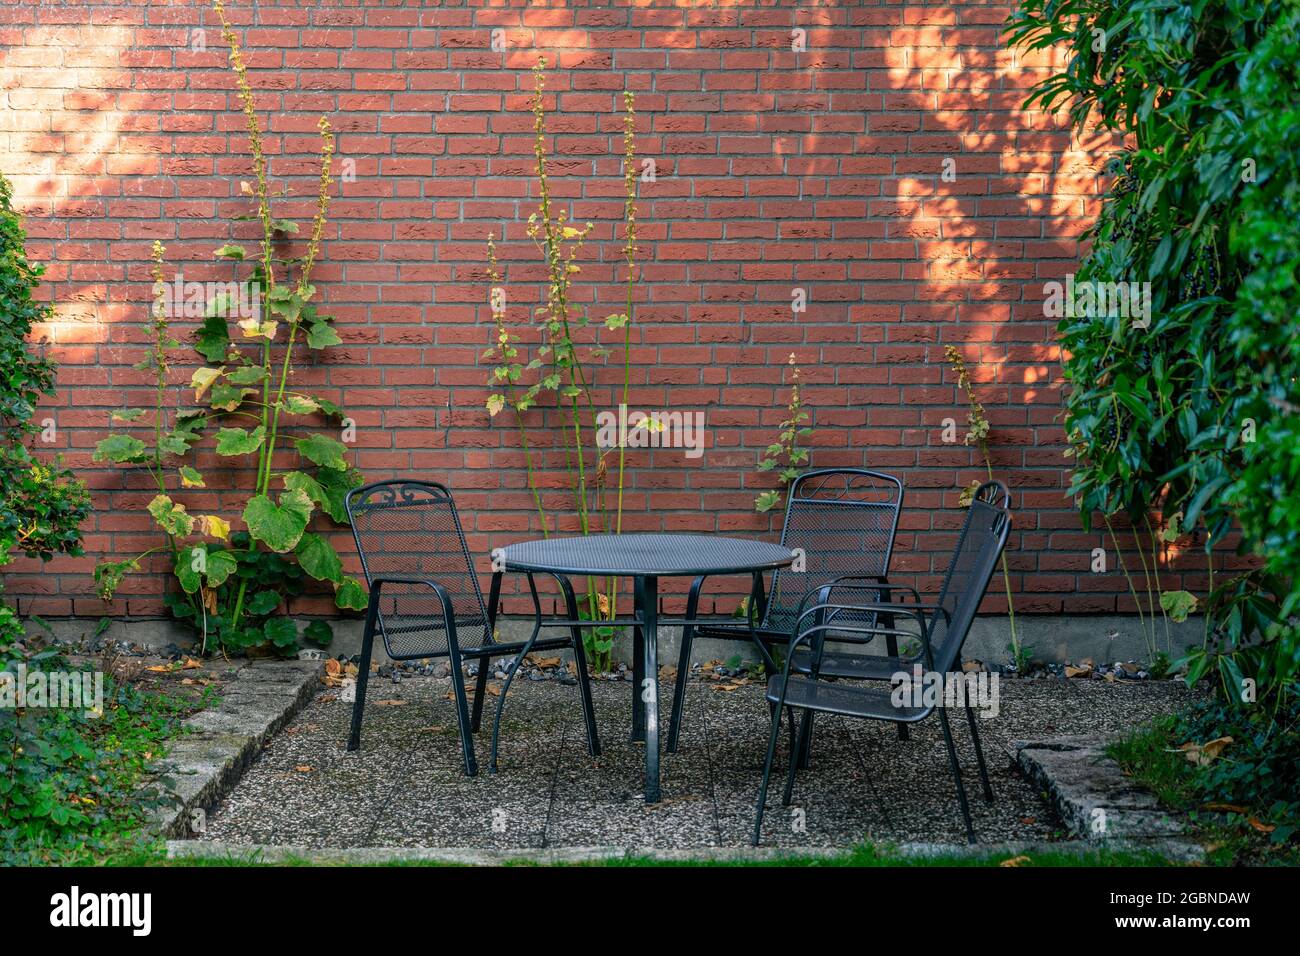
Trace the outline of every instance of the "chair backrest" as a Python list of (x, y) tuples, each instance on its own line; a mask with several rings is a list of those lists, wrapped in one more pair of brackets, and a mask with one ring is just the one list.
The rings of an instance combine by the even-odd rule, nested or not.
[(762, 627), (786, 631), (793, 625), (795, 612), (806, 594), (843, 575), (887, 575), (900, 513), (904, 487), (898, 477), (862, 469), (843, 468), (812, 471), (799, 476), (791, 483), (781, 541), (784, 546), (804, 551), (803, 571), (783, 570), (775, 574)]
[[(346, 507), (367, 582), (389, 576), (429, 579), (445, 588), (451, 596), (456, 624), (462, 645), (480, 645), (486, 637), (486, 609), (451, 492), (440, 483), (410, 480), (376, 482), (350, 491), (346, 498)], [(379, 626), (391, 657), (395, 659), (434, 656), (448, 651), (442, 604), (432, 589), (422, 584), (383, 586), (379, 610)]]
[(958, 665), (960, 652), (1002, 553), (1009, 533), (1011, 519), (1008, 490), (1001, 482), (989, 481), (980, 485), (973, 496), (929, 624), (930, 638), (935, 670), (945, 674)]

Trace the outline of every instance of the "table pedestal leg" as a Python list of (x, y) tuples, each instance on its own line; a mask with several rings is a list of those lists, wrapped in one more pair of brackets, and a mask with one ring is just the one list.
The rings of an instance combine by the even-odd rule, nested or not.
[(632, 673), (634, 691), (631, 702), (631, 742), (641, 742), (645, 740), (645, 711), (640, 698), (644, 677), (644, 668), (645, 630), (643, 624), (645, 622), (643, 580), (637, 577), (634, 581), (634, 605), (635, 617), (642, 623), (633, 627), (632, 658)]
[(634, 737), (645, 740), (645, 803), (656, 803), (660, 798), (659, 761), (659, 719), (657, 641), (657, 578), (647, 577), (636, 580), (636, 608), (643, 623), (634, 653), (634, 668), (633, 729)]

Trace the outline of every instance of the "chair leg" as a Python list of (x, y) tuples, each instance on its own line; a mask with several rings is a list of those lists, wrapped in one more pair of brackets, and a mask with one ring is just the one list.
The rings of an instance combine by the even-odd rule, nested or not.
[(373, 649), (374, 634), (377, 616), (377, 603), (372, 599), (371, 607), (368, 611), (363, 632), (362, 647), (355, 688), (355, 699), (347, 748), (348, 752), (359, 750), (362, 718)]
[(992, 802), (994, 798), (988, 775), (975, 716), (970, 707), (966, 705), (965, 710), (976, 753), (978, 767), (982, 783), (984, 799), (988, 802)]
[(491, 661), (490, 657), (479, 659), (479, 666), (472, 705), (471, 726), (473, 733), (478, 733), (480, 729), (484, 698)]
[(473, 745), (473, 740), (467, 694), (464, 687), (460, 656), (453, 646), (451, 657), (451, 668), (454, 694), (457, 711), (457, 718), (462, 747), (464, 769), (467, 776), (477, 776), (477, 767)]
[[(475, 687), (471, 724), (474, 733), (480, 732), (484, 698), (491, 661), (490, 657), (481, 659)], [(497, 571), (493, 574), (489, 595), (486, 606), (487, 618), (487, 633), (490, 642), (495, 642), (497, 638), (496, 622), (503, 577), (503, 571)], [(532, 579), (529, 575), (530, 585)]]
[(810, 754), (814, 728), (814, 712), (809, 709), (805, 714), (800, 726), (800, 733), (796, 753), (800, 770), (807, 770), (810, 766)]
[[(896, 658), (898, 654), (898, 649), (897, 636), (891, 633), (886, 635), (885, 641), (886, 645), (886, 652), (889, 657)], [(910, 739), (910, 734), (908, 724), (901, 722), (896, 723), (897, 729), (898, 739), (906, 741)], [(893, 615), (890, 615), (890, 620), (893, 621)]]
[(501, 719), (509, 689), (518, 670), (527, 657), (539, 635), (541, 630), (539, 621), (529, 638), (510, 664), (503, 682), (495, 711), (493, 727), (489, 769), (491, 773), (496, 773), (500, 725)]
[[(801, 754), (806, 742), (806, 735), (811, 724), (812, 712), (806, 709), (798, 723), (798, 734), (792, 737), (789, 766), (781, 805), (785, 807), (791, 806), (793, 787), (797, 770), (801, 768)], [(795, 722), (792, 711), (790, 716), (792, 727)]]
[(782, 708), (779, 704), (774, 710), (772, 720), (772, 725), (756, 810), (754, 829), (751, 842), (753, 846), (758, 846), (760, 841), (761, 829), (767, 795), (768, 786), (779, 735)]
[(938, 711), (941, 723), (951, 770), (956, 786), (961, 810), (967, 834), (968, 843), (972, 844), (976, 842), (970, 815), (966, 794), (962, 780), (951, 730), (946, 711), (943, 707), (938, 707)]
[(688, 624), (683, 626), (678, 664), (667, 744), (667, 753), (677, 753), (683, 713), (685, 697), (689, 673), (694, 629), (692, 625)]
[[(595, 757), (601, 755), (601, 750), (594, 712), (590, 678), (581, 629), (575, 626), (571, 630), (574, 663), (586, 730), (589, 755)], [(568, 579), (561, 576), (556, 576), (566, 602), (566, 613), (570, 621), (578, 621), (578, 612), (575, 595)]]

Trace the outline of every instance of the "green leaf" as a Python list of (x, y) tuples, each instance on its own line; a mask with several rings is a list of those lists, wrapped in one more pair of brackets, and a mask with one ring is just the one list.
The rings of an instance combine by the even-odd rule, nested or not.
[(263, 590), (255, 593), (246, 605), (247, 612), (251, 615), (260, 617), (271, 613), (277, 609), (281, 602), (281, 597), (277, 592), (270, 590)]
[(111, 415), (112, 420), (118, 422), (132, 422), (140, 418), (144, 413), (144, 409), (137, 408), (126, 409), (113, 411)]
[(317, 350), (341, 344), (342, 339), (328, 322), (318, 321), (310, 324), (308, 328), (307, 343), (309, 348)]
[(292, 324), (297, 322), (304, 304), (303, 298), (294, 291), (287, 291), (287, 287), (282, 286), (277, 288), (277, 294), (269, 299), (268, 305), (272, 313), (281, 317), (287, 322)]
[(254, 389), (233, 386), (225, 383), (219, 383), (210, 390), (208, 401), (213, 408), (223, 411), (233, 412), (241, 405), (246, 397), (254, 393)]
[(107, 601), (112, 599), (123, 577), (128, 573), (139, 571), (140, 567), (137, 560), (133, 558), (117, 562), (105, 562), (97, 565), (94, 570), (93, 577), (96, 584), (96, 592), (102, 599)]
[(265, 439), (265, 427), (260, 425), (251, 432), (241, 428), (222, 428), (217, 432), (216, 449), (217, 454), (228, 457), (246, 455), (256, 452), (263, 444)]
[(341, 442), (320, 434), (315, 434), (296, 440), (294, 444), (300, 454), (313, 463), (324, 468), (336, 470), (344, 470), (348, 468), (347, 449)]
[(237, 260), (244, 260), (246, 253), (244, 247), (232, 244), (227, 244), (220, 247), (214, 251), (214, 256)]
[(285, 413), (296, 415), (305, 415), (314, 413), (320, 410), (320, 404), (308, 396), (296, 395), (288, 395), (281, 403), (281, 407)]
[(328, 400), (320, 398), (315, 398), (314, 401), (316, 401), (321, 411), (328, 416), (332, 418), (343, 418), (343, 409), (336, 404)]
[(351, 468), (343, 471), (329, 469), (321, 471), (318, 476), (318, 482), (325, 494), (328, 503), (320, 505), (336, 523), (347, 524), (347, 517), (345, 499), (348, 492), (364, 483), (364, 478), (357, 469)]
[(297, 641), (298, 634), (296, 625), (291, 618), (281, 617), (267, 619), (263, 626), (263, 634), (267, 641), (277, 648), (286, 649), (293, 647)]
[(303, 631), (302, 637), (312, 643), (322, 647), (328, 646), (332, 642), (334, 635), (331, 625), (324, 620), (316, 619), (307, 624)]
[(755, 509), (757, 512), (764, 513), (770, 510), (780, 503), (781, 499), (781, 494), (777, 491), (774, 490), (761, 493), (755, 500)]
[(347, 576), (335, 591), (335, 603), (339, 608), (363, 611), (368, 608), (368, 594), (364, 586), (355, 578)]
[(186, 488), (201, 488), (205, 487), (205, 482), (203, 477), (197, 470), (187, 465), (179, 467), (178, 472), (182, 482), (182, 486)]
[(226, 376), (228, 382), (237, 385), (258, 385), (267, 378), (267, 371), (260, 365), (249, 365), (228, 370)]
[(302, 537), (295, 550), (300, 567), (313, 579), (328, 581), (338, 584), (342, 582), (344, 576), (341, 562), (332, 545), (322, 536), (306, 532)]
[(616, 330), (624, 327), (629, 322), (629, 317), (625, 314), (613, 314), (605, 318), (604, 323), (606, 329), (611, 330)]
[(284, 553), (291, 551), (298, 543), (310, 518), (313, 507), (311, 499), (300, 490), (287, 490), (280, 495), (278, 505), (265, 495), (259, 495), (250, 499), (243, 513), (243, 518), (251, 536), (275, 552)]
[(238, 569), (238, 560), (234, 553), (226, 550), (209, 550), (207, 557), (207, 570), (206, 575), (209, 586), (218, 587), (227, 581)]
[(299, 227), (298, 223), (292, 220), (282, 219), (271, 219), (271, 227), (273, 231), (296, 235), (299, 231)]
[(92, 456), (92, 461), (111, 461), (117, 463), (137, 463), (147, 460), (146, 447), (142, 441), (131, 436), (116, 434), (104, 439), (97, 443), (95, 450)]
[(230, 345), (230, 339), (227, 318), (221, 314), (206, 317), (195, 335), (194, 348), (208, 363), (219, 364), (225, 359)]
[(1186, 620), (1191, 612), (1195, 610), (1198, 604), (1198, 600), (1196, 596), (1186, 591), (1170, 591), (1160, 593), (1160, 606), (1169, 616), (1170, 620), (1180, 623)]

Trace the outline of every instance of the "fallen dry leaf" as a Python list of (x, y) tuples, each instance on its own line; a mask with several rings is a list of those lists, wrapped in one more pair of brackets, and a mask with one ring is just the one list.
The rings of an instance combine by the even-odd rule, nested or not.
[(1036, 817), (1030, 816), (1020, 817), (1020, 823), (1026, 825), (1031, 825), (1036, 823)]
[(397, 706), (405, 706), (409, 701), (402, 699), (387, 699), (385, 700), (376, 700), (372, 702), (372, 706), (390, 707)]
[(342, 670), (342, 666), (338, 660), (331, 658), (326, 661), (325, 668), (325, 672), (327, 675), (332, 677), (340, 675)]
[(1018, 867), (1026, 863), (1030, 862), (1030, 858), (1024, 854), (1001, 861), (999, 864), (1000, 867)]
[(1226, 747), (1233, 743), (1233, 737), (1225, 736), (1200, 744), (1193, 742), (1185, 743), (1176, 749), (1182, 751), (1190, 762), (1198, 766), (1205, 766), (1218, 757)]
[(144, 668), (146, 671), (156, 673), (170, 673), (174, 669), (169, 665), (155, 665)]
[(1249, 812), (1247, 807), (1228, 803), (1212, 802), (1204, 805), (1203, 809), (1216, 812), (1243, 813)]
[(1076, 665), (1066, 664), (1064, 670), (1066, 678), (1090, 678), (1093, 672), (1093, 663), (1091, 659), (1084, 659)]
[(1272, 833), (1276, 828), (1276, 826), (1262, 822), (1252, 815), (1248, 820), (1250, 826), (1257, 831), (1265, 834)]
[(294, 768), (296, 772), (307, 773), (312, 772), (314, 768), (309, 765), (299, 765)]
[(976, 660), (963, 661), (962, 668), (963, 672), (967, 673), (976, 672), (980, 672), (984, 670), (983, 662)]
[(544, 669), (552, 669), (560, 666), (561, 662), (561, 658), (557, 657), (551, 657), (539, 658), (534, 655), (529, 655), (529, 661), (533, 666)]
[(183, 670), (202, 669), (202, 662), (196, 659), (187, 657), (179, 669)]

